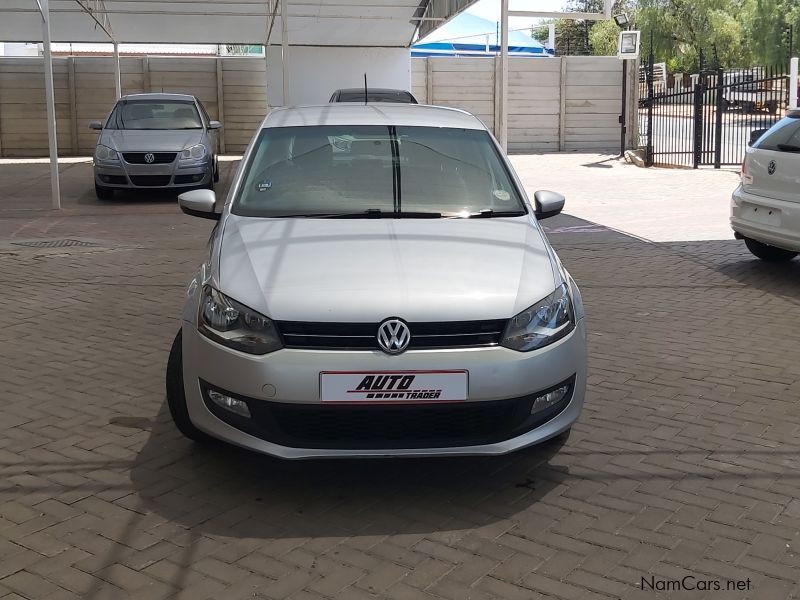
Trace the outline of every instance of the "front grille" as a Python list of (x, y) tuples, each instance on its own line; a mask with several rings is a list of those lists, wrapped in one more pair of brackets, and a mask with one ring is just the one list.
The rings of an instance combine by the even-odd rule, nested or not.
[(207, 408), (217, 417), (234, 427), (258, 438), (287, 447), (329, 449), (384, 449), (452, 447), (490, 444), (513, 438), (542, 425), (564, 410), (571, 400), (574, 387), (574, 376), (558, 386), (569, 384), (571, 389), (560, 402), (534, 415), (529, 414), (535, 398), (547, 390), (517, 398), (484, 402), (472, 402), (388, 405), (372, 404), (358, 405), (294, 404), (257, 400), (218, 390), (246, 402), (251, 414), (250, 419), (226, 410), (208, 400), (207, 390), (212, 386), (201, 380), (202, 395)]
[(130, 179), (133, 185), (140, 186), (156, 187), (169, 185), (171, 179), (171, 175), (157, 175), (135, 176), (131, 175)]
[[(297, 348), (337, 350), (378, 350), (377, 337), (378, 323), (337, 323), (281, 321), (276, 323), (287, 348)], [(408, 323), (411, 339), (408, 349), (422, 349), (497, 346), (506, 324), (506, 320), (484, 320), (478, 321), (436, 322)]]
[[(143, 152), (126, 152), (122, 154), (125, 161), (130, 164), (166, 164), (174, 162), (177, 152), (155, 152), (151, 153)], [(145, 161), (145, 156), (148, 154), (152, 154), (154, 159), (152, 162)]]
[(520, 401), (417, 405), (363, 406), (274, 405), (264, 410), (257, 409), (253, 418), (260, 424), (273, 421), (288, 444), (298, 447), (372, 447), (376, 448), (442, 446), (483, 443), (502, 440), (524, 417), (524, 411), (520, 411)]

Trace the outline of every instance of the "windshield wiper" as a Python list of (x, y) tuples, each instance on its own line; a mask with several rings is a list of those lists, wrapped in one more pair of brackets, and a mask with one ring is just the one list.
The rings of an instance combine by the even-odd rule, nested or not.
[(442, 218), (442, 214), (437, 212), (402, 212), (398, 213), (392, 212), (384, 212), (379, 209), (369, 209), (360, 212), (340, 213), (307, 213), (272, 215), (268, 215), (268, 218), (314, 218), (347, 219), (389, 218)]
[(515, 217), (522, 216), (526, 214), (524, 211), (495, 211), (492, 209), (484, 209), (477, 212), (448, 214), (446, 218), (482, 218), (505, 217)]
[(784, 144), (778, 143), (776, 146), (779, 151), (790, 152), (800, 152), (800, 146), (791, 144)]
[(384, 212), (379, 209), (367, 209), (366, 211), (351, 213), (344, 213), (328, 215), (328, 218), (350, 218), (354, 219), (361, 218), (429, 218), (433, 219), (442, 217), (442, 214), (438, 212), (411, 211), (391, 212)]

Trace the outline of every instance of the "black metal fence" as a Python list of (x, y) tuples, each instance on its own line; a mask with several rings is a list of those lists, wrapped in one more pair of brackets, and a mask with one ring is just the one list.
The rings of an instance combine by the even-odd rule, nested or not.
[(650, 165), (680, 166), (694, 168), (704, 165), (717, 167), (739, 164), (753, 132), (769, 128), (783, 116), (788, 105), (788, 76), (781, 68), (757, 68), (737, 70), (704, 70), (689, 78), (689, 88), (683, 86), (684, 81), (674, 82), (672, 88), (655, 81), (652, 58), (645, 72), (639, 112), (641, 142), (645, 149), (645, 164)]

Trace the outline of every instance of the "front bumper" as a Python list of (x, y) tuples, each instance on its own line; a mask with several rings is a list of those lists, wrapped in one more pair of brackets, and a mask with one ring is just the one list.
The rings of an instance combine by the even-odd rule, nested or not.
[(211, 182), (213, 175), (213, 171), (210, 159), (181, 164), (177, 159), (171, 163), (161, 164), (132, 164), (121, 160), (117, 162), (94, 162), (94, 171), (95, 183), (100, 186), (116, 189), (148, 189), (171, 188), (189, 188), (203, 186)]
[[(398, 356), (390, 356), (377, 351), (328, 351), (285, 349), (263, 356), (251, 356), (228, 349), (202, 336), (192, 322), (183, 322), (183, 373), (187, 407), (193, 424), (210, 435), (242, 447), (283, 458), (411, 456), (494, 455), (508, 453), (549, 439), (569, 428), (579, 416), (584, 402), (586, 379), (585, 322), (582, 318), (570, 336), (540, 350), (523, 353), (500, 347), (409, 351)], [(432, 441), (427, 445), (416, 443), (404, 446), (402, 441), (366, 445), (361, 441), (348, 442), (347, 419), (340, 419), (344, 413), (326, 413), (342, 424), (342, 436), (334, 443), (298, 444), (288, 431), (279, 432), (275, 429), (251, 427), (207, 405), (202, 388), (208, 385), (244, 398), (261, 412), (312, 409), (317, 420), (324, 411), (355, 410), (352, 406), (342, 408), (319, 402), (319, 372), (324, 371), (435, 370), (464, 369), (469, 371), (469, 399), (465, 402), (448, 405), (449, 415), (460, 418), (460, 406), (479, 418), (498, 412), (492, 408), (514, 404), (514, 410), (524, 410), (525, 402), (546, 390), (570, 381), (571, 391), (555, 414), (546, 415), (546, 420), (523, 419), (506, 429), (486, 432), (477, 443), (451, 445), (448, 438)], [(409, 406), (406, 413), (394, 413), (413, 424), (410, 411), (427, 410)], [(352, 416), (362, 420), (371, 407), (360, 406)], [(387, 407), (372, 404), (387, 424)], [(431, 412), (430, 418), (443, 418), (442, 414)], [(404, 406), (395, 406), (390, 410), (403, 411)]]
[(732, 194), (730, 223), (733, 230), (742, 236), (776, 247), (792, 251), (800, 251), (800, 203), (785, 201), (752, 194), (744, 191), (740, 185)]

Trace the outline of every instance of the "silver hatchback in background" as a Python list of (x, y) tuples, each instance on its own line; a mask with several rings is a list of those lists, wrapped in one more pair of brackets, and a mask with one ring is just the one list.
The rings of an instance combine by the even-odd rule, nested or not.
[(177, 427), (195, 441), (212, 436), (244, 447), (284, 458), (375, 456), (487, 455), (506, 453), (553, 438), (568, 430), (581, 412), (586, 385), (586, 330), (580, 292), (552, 249), (537, 221), (560, 213), (565, 198), (553, 192), (539, 191), (530, 200), (495, 140), (476, 117), (459, 110), (409, 104), (340, 104), (272, 110), (248, 149), (221, 213), (215, 211), (216, 197), (209, 189), (180, 194), (179, 205), (188, 214), (219, 220), (212, 233), (206, 259), (188, 287), (180, 331), (174, 341), (167, 368), (167, 401)]
[(124, 96), (118, 100), (105, 123), (92, 122), (89, 127), (100, 132), (94, 156), (94, 174), (96, 195), (101, 200), (113, 199), (114, 190), (135, 189), (187, 189), (203, 187), (211, 188), (220, 176), (216, 154), (218, 121), (211, 121), (203, 106), (193, 95), (150, 93)]

